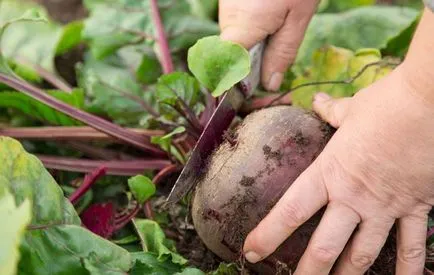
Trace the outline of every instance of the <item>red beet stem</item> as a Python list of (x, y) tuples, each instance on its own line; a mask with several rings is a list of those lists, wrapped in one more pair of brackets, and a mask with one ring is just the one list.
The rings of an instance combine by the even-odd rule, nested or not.
[(141, 204), (137, 203), (134, 209), (127, 215), (115, 220), (115, 226), (114, 231), (116, 231), (122, 228), (136, 216), (140, 209), (140, 205)]
[(76, 203), (91, 187), (98, 179), (106, 174), (107, 169), (105, 166), (101, 166), (91, 173), (85, 176), (83, 183), (80, 186), (69, 198), (72, 204), (76, 204)]
[(154, 25), (156, 29), (157, 35), (157, 42), (160, 48), (161, 55), (160, 62), (163, 68), (163, 72), (166, 74), (173, 72), (174, 68), (172, 58), (170, 52), (169, 46), (163, 24), (161, 18), (158, 5), (157, 0), (150, 0), (151, 8), (151, 14)]

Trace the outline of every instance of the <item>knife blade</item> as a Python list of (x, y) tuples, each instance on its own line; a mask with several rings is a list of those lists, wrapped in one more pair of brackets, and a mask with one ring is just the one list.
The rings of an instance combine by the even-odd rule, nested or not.
[(250, 49), (251, 70), (248, 76), (228, 90), (223, 96), (219, 104), (207, 124), (195, 146), (188, 160), (170, 193), (166, 201), (168, 204), (175, 203), (182, 199), (189, 191), (193, 189), (196, 184), (206, 171), (206, 162), (213, 151), (222, 143), (224, 133), (229, 127), (236, 115), (238, 111), (246, 99), (251, 96), (253, 92), (259, 84), (261, 71), (263, 51), (265, 42), (262, 41)]

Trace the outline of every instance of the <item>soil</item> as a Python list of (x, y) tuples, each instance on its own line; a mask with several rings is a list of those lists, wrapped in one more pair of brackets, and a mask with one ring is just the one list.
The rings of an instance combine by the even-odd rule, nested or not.
[[(177, 252), (190, 261), (189, 264), (200, 269), (205, 272), (209, 272), (214, 270), (218, 267), (222, 260), (207, 248), (197, 234), (192, 224), (189, 220), (189, 216), (186, 215), (187, 212), (185, 207), (178, 205), (174, 205), (167, 211), (165, 207), (165, 195), (153, 201), (153, 208), (156, 213), (161, 212), (168, 212), (170, 223), (165, 227), (166, 233), (169, 231), (173, 234), (166, 234), (168, 238), (173, 239), (176, 243)], [(218, 218), (218, 214), (214, 213), (210, 208), (209, 215), (213, 218)]]

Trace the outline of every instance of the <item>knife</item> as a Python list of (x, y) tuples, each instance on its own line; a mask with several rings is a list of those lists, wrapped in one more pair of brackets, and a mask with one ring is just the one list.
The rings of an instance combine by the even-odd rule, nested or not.
[(251, 48), (249, 52), (251, 63), (251, 69), (249, 75), (231, 88), (224, 94), (220, 102), (207, 124), (195, 146), (188, 160), (170, 193), (166, 201), (169, 204), (175, 203), (182, 199), (188, 192), (194, 188), (198, 181), (205, 174), (207, 159), (216, 148), (222, 143), (224, 133), (229, 127), (236, 115), (238, 111), (246, 99), (250, 97), (259, 84), (262, 64), (262, 59), (265, 42), (264, 40)]

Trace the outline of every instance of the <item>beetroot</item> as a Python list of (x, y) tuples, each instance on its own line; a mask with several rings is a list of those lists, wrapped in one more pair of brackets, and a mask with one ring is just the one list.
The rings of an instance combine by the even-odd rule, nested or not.
[[(247, 116), (234, 134), (236, 142), (224, 142), (215, 152), (210, 159), (206, 174), (199, 182), (194, 193), (192, 207), (192, 216), (195, 227), (200, 237), (209, 249), (226, 261), (237, 261), (242, 254), (242, 247), (247, 234), (260, 222), (293, 182), (313, 161), (317, 157), (333, 134), (334, 129), (311, 113), (299, 108), (287, 106), (278, 106), (258, 111)], [(273, 274), (279, 270), (293, 271), (306, 248), (311, 235), (317, 226), (322, 215), (323, 209), (302, 226), (273, 254), (261, 262), (250, 267), (262, 274)]]

